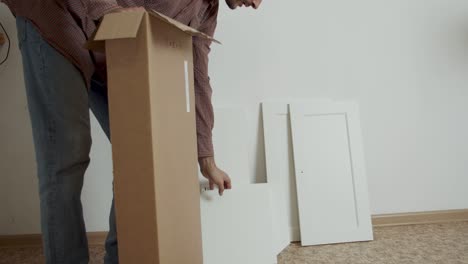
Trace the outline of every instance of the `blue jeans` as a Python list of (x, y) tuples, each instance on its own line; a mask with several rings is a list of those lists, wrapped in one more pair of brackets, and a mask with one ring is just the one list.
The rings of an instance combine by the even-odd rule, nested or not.
[[(32, 23), (19, 16), (16, 20), (24, 70), (26, 91), (33, 133), (38, 171), (41, 215), (41, 227), (44, 245), (44, 252), (47, 264), (81, 264), (88, 263), (89, 259), (88, 248), (85, 225), (83, 217), (81, 197), (84, 175), (90, 161), (89, 154), (91, 146), (91, 139), (89, 109), (92, 110), (108, 138), (110, 138), (107, 95), (102, 84), (93, 80), (89, 91), (79, 70), (67, 59), (45, 41)], [(104, 263), (118, 263), (117, 241), (113, 201), (109, 216), (110, 229), (106, 242), (106, 254)]]

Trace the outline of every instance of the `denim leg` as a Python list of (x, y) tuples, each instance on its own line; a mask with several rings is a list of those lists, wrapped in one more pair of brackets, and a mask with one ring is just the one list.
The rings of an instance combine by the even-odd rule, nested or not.
[[(91, 88), (89, 94), (89, 103), (90, 107), (104, 132), (110, 141), (109, 113), (108, 106), (108, 99), (106, 91), (104, 84), (94, 79), (91, 82)], [(109, 218), (109, 232), (105, 244), (106, 254), (104, 258), (104, 264), (118, 264), (118, 250), (117, 235), (115, 214), (114, 205), (114, 200), (113, 198)]]
[(91, 143), (88, 98), (88, 94), (85, 83), (80, 72), (71, 63), (44, 40), (33, 24), (23, 18), (17, 17), (18, 36), (23, 62), (26, 91), (35, 147), (39, 184), (41, 216), (41, 226), (44, 244), (44, 252), (47, 264), (85, 264), (89, 262), (87, 241), (81, 201), (81, 193), (84, 175), (89, 163), (89, 155)]
[(116, 227), (115, 214), (114, 199), (113, 199), (110, 213), (109, 218), (109, 225), (110, 229), (105, 243), (106, 254), (104, 258), (104, 264), (117, 264), (119, 263), (118, 254), (118, 249), (117, 234)]

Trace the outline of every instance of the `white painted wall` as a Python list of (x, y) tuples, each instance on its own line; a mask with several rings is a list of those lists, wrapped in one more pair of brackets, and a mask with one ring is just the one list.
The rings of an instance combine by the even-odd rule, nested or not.
[[(20, 55), (17, 45), (14, 21), (4, 6), (0, 4), (0, 20), (9, 34), (12, 42), (9, 60), (5, 64), (0, 66), (0, 169), (0, 234), (21, 233), (35, 233), (38, 229), (38, 219), (39, 215), (37, 193), (37, 181), (34, 175), (35, 166), (31, 131), (23, 84), (23, 75), (21, 69)], [(6, 56), (7, 45), (0, 46), (0, 60)]]
[[(12, 45), (9, 59), (4, 65), (0, 66), (0, 149), (0, 211), (0, 234), (29, 233), (36, 233), (39, 227), (38, 219), (39, 215), (37, 192), (37, 181), (34, 175), (35, 166), (32, 142), (31, 127), (29, 123), (29, 115), (26, 104), (25, 92), (23, 88), (23, 74), (21, 70), (20, 54), (17, 45), (14, 20), (4, 6), (0, 4), (0, 20), (12, 39)], [(4, 58), (8, 47), (4, 45), (0, 47), (0, 58)]]
[[(252, 180), (263, 181), (265, 176), (262, 130), (260, 119), (260, 102), (266, 98), (297, 97), (328, 97), (334, 100), (357, 100), (360, 104), (372, 214), (468, 208), (468, 117), (468, 2), (461, 0), (358, 0), (354, 1), (336, 0), (319, 1), (301, 0), (291, 1), (265, 0), (260, 10), (243, 10), (232, 12), (223, 7), (219, 20), (217, 36), (225, 45), (213, 47), (210, 73), (214, 90), (214, 104), (219, 106), (232, 105), (245, 108), (248, 114), (247, 130), (250, 161), (249, 176)], [(7, 64), (0, 67), (0, 175), (0, 234), (38, 233), (38, 208), (33, 150), (22, 77), (20, 59), (14, 34), (14, 20), (4, 6), (0, 6), (0, 20), (6, 27), (13, 39), (12, 55)], [(107, 229), (107, 216), (111, 190), (111, 173), (110, 146), (93, 120), (94, 145), (92, 154), (93, 162), (87, 175), (83, 198), (85, 206), (87, 224), (90, 231)]]
[(262, 179), (264, 175), (262, 144), (259, 135), (259, 100), (276, 97), (328, 97), (334, 100), (357, 100), (360, 106), (370, 194), (371, 210), (374, 214), (468, 208), (468, 118), (468, 2), (461, 0), (364, 0), (348, 1), (342, 0), (312, 1), (308, 0), (284, 1), (265, 0), (260, 11), (222, 13), (217, 38), (224, 42), (224, 46), (215, 46), (211, 66), (211, 74), (215, 91), (214, 101), (219, 104), (240, 104), (251, 112), (249, 139), (252, 157), (258, 157), (251, 165), (251, 172)]

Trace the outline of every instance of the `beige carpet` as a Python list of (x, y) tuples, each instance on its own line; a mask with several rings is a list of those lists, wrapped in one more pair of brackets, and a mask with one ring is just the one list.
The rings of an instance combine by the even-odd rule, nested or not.
[(307, 247), (301, 247), (295, 244), (287, 248), (279, 257), (279, 263), (286, 264), (405, 264), (468, 264), (468, 222), (456, 222), (458, 223), (386, 227), (374, 228), (374, 241), (369, 242), (353, 243)]
[[(374, 228), (375, 241), (369, 242), (353, 243), (307, 247), (302, 247), (298, 244), (294, 244), (287, 248), (279, 257), (279, 264), (411, 264), (468, 264), (468, 222), (458, 222), (453, 223)], [(36, 248), (27, 248), (23, 249), (0, 249), (0, 264), (29, 264), (44, 263), (42, 259), (41, 250)], [(92, 247), (90, 251), (91, 259), (90, 263), (95, 264), (102, 263), (103, 253), (103, 247)]]

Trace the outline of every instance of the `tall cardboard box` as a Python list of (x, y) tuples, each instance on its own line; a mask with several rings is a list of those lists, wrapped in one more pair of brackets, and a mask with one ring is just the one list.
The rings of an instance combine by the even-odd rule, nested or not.
[(98, 29), (91, 47), (105, 46), (107, 61), (111, 136), (114, 168), (114, 188), (120, 264), (203, 264), (200, 210), (200, 197), (197, 173), (197, 156), (192, 41), (192, 36), (209, 37), (174, 20), (152, 11), (132, 11), (106, 15)]

